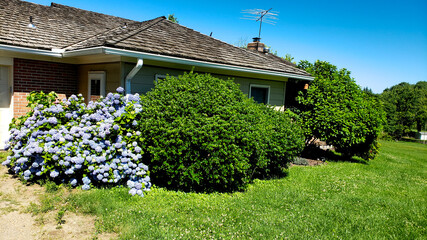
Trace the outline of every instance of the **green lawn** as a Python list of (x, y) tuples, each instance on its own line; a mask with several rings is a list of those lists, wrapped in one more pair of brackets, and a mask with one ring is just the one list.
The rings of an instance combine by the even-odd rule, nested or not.
[(427, 239), (427, 145), (401, 142), (382, 142), (381, 154), (368, 164), (344, 162), (330, 162), (326, 165), (311, 167), (291, 167), (289, 177), (281, 179), (255, 182), (244, 192), (229, 194), (198, 194), (169, 191), (162, 189), (154, 189), (143, 198), (130, 196), (125, 188), (83, 191), (71, 194), (67, 201), (70, 207), (76, 211), (97, 215), (98, 220), (97, 225), (100, 231), (116, 231), (121, 239), (171, 239), (175, 238), (192, 239), (287, 239)]
[(425, 239), (427, 235), (427, 202), (427, 145), (399, 142), (382, 142), (381, 154), (368, 164), (341, 162), (331, 162), (324, 166), (291, 168), (289, 176), (279, 180), (257, 181), (246, 192), (230, 194), (198, 194), (167, 191), (163, 189), (154, 189), (143, 198), (129, 196), (126, 189), (93, 190), (72, 195), (69, 200), (72, 206), (78, 207), (78, 210), (98, 216), (100, 230), (119, 232), (122, 239), (170, 239), (175, 238), (194, 239), (219, 238), (262, 239), (334, 239)]

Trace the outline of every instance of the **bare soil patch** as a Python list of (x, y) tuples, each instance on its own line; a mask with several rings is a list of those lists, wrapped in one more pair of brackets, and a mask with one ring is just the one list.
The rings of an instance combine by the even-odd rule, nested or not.
[(34, 216), (30, 213), (27, 210), (31, 204), (40, 204), (40, 199), (44, 193), (45, 189), (36, 184), (30, 185), (25, 185), (15, 177), (7, 173), (7, 168), (0, 165), (0, 240), (19, 240), (24, 239), (28, 240), (35, 239), (62, 239), (66, 240), (71, 239), (112, 239), (117, 236), (114, 234), (97, 234), (95, 227), (95, 218), (87, 215), (80, 215), (66, 211), (62, 219), (62, 223), (58, 225), (57, 215), (59, 214), (57, 209)]

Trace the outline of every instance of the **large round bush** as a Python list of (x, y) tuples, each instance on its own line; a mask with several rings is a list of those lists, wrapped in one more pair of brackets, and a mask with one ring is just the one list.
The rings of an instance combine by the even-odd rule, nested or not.
[(159, 81), (154, 89), (148, 93), (141, 104), (144, 110), (142, 114), (141, 131), (144, 138), (145, 153), (144, 158), (149, 162), (153, 184), (186, 191), (231, 191), (244, 189), (247, 184), (255, 177), (267, 177), (282, 173), (289, 162), (300, 152), (304, 142), (301, 132), (284, 113), (275, 111), (265, 106), (256, 103), (241, 92), (237, 84), (230, 80), (221, 80), (208, 75), (189, 73), (179, 77), (168, 77), (164, 80)]

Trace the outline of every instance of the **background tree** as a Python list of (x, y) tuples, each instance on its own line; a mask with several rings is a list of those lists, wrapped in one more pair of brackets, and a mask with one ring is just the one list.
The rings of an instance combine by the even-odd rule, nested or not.
[(425, 131), (427, 128), (427, 82), (425, 81), (421, 81), (417, 83), (416, 83), (414, 87), (415, 94), (417, 98), (415, 105), (416, 112), (415, 117), (418, 131)]
[(376, 140), (381, 131), (384, 118), (380, 102), (368, 94), (364, 93), (350, 76), (350, 71), (343, 69), (338, 70), (336, 66), (324, 61), (317, 61), (313, 64), (307, 61), (301, 61), (297, 66), (312, 74), (315, 78), (306, 92), (300, 92), (298, 99), (300, 106), (302, 120), (306, 131), (306, 141), (308, 144), (315, 139), (320, 139), (335, 146), (338, 151), (343, 153), (348, 156), (357, 155), (366, 159), (370, 159), (374, 157), (377, 152), (378, 145)]
[(398, 139), (409, 134), (411, 130), (416, 128), (419, 131), (426, 129), (427, 115), (427, 82), (419, 82), (414, 85), (404, 82), (401, 83), (384, 90), (381, 95), (381, 99), (383, 103), (387, 118), (385, 129), (385, 132), (394, 138)]
[(292, 57), (292, 55), (288, 53), (286, 53), (284, 58), (282, 57), (284, 59), (287, 61), (291, 62), (292, 63), (296, 64), (295, 60), (294, 62), (294, 57)]
[(179, 22), (178, 18), (173, 15), (175, 14), (169, 14), (167, 19), (170, 21), (175, 23), (179, 23)]
[(247, 48), (248, 42), (248, 37), (240, 37), (240, 38), (234, 45), (234, 46), (242, 48)]

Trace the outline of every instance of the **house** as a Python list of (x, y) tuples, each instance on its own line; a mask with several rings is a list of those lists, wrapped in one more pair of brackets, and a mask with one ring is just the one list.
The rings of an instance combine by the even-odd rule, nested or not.
[(416, 135), (416, 139), (423, 140), (427, 140), (427, 132), (417, 132)]
[(241, 90), (258, 101), (280, 107), (285, 105), (286, 96), (294, 94), (304, 86), (301, 81), (309, 81), (313, 79), (308, 73), (297, 68), (293, 64), (266, 52), (263, 44), (258, 41), (249, 44), (248, 49), (239, 48), (170, 21), (163, 17), (141, 22), (84, 10), (53, 3), (49, 6), (40, 5), (18, 0), (1, 0), (0, 6), (0, 150), (7, 136), (7, 129), (11, 118), (20, 116), (28, 112), (26, 98), (31, 91), (57, 92), (62, 97), (81, 92), (87, 100), (96, 99), (108, 92), (113, 91), (119, 86), (124, 86), (127, 93), (144, 93), (153, 88), (156, 79), (163, 78), (167, 75), (179, 75), (186, 71), (205, 72), (224, 79), (231, 78), (240, 85)]

